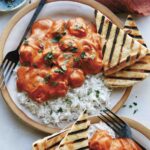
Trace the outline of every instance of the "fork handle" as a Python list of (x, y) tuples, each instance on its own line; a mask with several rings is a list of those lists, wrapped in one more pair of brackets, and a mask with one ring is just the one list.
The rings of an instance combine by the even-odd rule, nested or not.
[(26, 37), (31, 27), (35, 21), (37, 17), (42, 9), (47, 0), (40, 0), (40, 2), (33, 15), (27, 27), (21, 40), (19, 44), (17, 49), (19, 49), (22, 43)]
[(132, 138), (133, 141), (143, 150), (148, 150), (145, 148), (138, 142), (134, 139)]

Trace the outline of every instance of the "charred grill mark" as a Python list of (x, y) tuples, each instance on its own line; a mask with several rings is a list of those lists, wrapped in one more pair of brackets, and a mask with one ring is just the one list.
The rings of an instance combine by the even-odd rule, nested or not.
[[(109, 23), (107, 31), (106, 38), (108, 41), (112, 27), (112, 23), (110, 21)], [(102, 51), (103, 57), (105, 54), (106, 46), (106, 42), (105, 44)]]
[(116, 44), (119, 32), (120, 32), (120, 30), (117, 26), (115, 34), (115, 36), (113, 41), (113, 45), (112, 46), (110, 55), (109, 60), (109, 65), (110, 65), (114, 51)]
[(78, 139), (74, 141), (73, 142), (73, 143), (77, 143), (82, 142), (89, 139), (88, 138), (88, 137), (84, 138)]
[(123, 80), (131, 80), (140, 81), (144, 79), (142, 78), (138, 78), (126, 77), (119, 77), (109, 76), (110, 79), (114, 79)]
[(104, 57), (106, 49), (106, 46), (107, 42), (106, 42), (102, 50), (102, 56)]
[(78, 150), (85, 150), (89, 149), (89, 146), (86, 146), (81, 148), (75, 149)]
[(98, 11), (96, 9), (94, 12), (95, 17), (97, 17), (97, 15)]
[(110, 21), (109, 23), (106, 36), (106, 40), (110, 39), (109, 38), (112, 27), (112, 23)]
[(98, 33), (101, 34), (103, 29), (103, 28), (105, 17), (103, 16), (102, 15), (101, 22)]
[(142, 39), (142, 36), (141, 35), (137, 35), (129, 34), (129, 36), (133, 37), (131, 38)]
[[(85, 138), (77, 139), (77, 140), (72, 141), (70, 143), (79, 143), (79, 142), (83, 142), (83, 141), (88, 140), (88, 137)], [(60, 147), (63, 147), (64, 146), (64, 144), (60, 145)], [(69, 144), (69, 143), (68, 143)]]
[(142, 45), (146, 47), (147, 47), (147, 46), (144, 42)]
[(131, 58), (129, 55), (126, 60), (126, 62), (129, 62)]
[(79, 120), (74, 124), (78, 124), (76, 125), (81, 124), (87, 122), (87, 119), (83, 119), (85, 120)]
[(71, 135), (81, 133), (87, 131), (89, 129), (89, 125), (87, 128), (76, 131), (71, 132), (67, 135)]
[(56, 143), (46, 148), (45, 150), (49, 150), (59, 145), (61, 141), (62, 140), (59, 141)]
[(119, 64), (120, 60), (121, 60), (122, 52), (124, 45), (126, 41), (127, 34), (125, 33), (123, 38), (123, 42), (122, 43), (120, 52), (118, 62), (117, 64)]
[(150, 70), (139, 69), (135, 69), (129, 68), (127, 69), (126, 70), (126, 71), (130, 71), (139, 72), (150, 73)]
[(125, 25), (124, 28), (135, 30), (138, 30), (137, 26), (131, 26)]

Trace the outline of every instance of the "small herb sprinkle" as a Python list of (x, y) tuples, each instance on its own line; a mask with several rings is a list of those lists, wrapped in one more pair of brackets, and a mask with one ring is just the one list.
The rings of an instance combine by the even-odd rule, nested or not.
[(133, 102), (134, 105), (137, 106), (137, 102)]
[(54, 36), (52, 40), (51, 38), (51, 42), (55, 43), (59, 42), (63, 35), (59, 34), (58, 33), (55, 37)]
[(134, 106), (130, 105), (129, 104), (129, 108), (132, 108)]
[(75, 59), (74, 57), (74, 62), (79, 62), (80, 60), (79, 56), (78, 58), (77, 56)]
[(53, 56), (52, 52), (49, 52), (45, 55), (44, 60), (45, 60), (47, 64), (51, 64), (52, 58), (53, 60)]
[(70, 105), (72, 104), (72, 101), (71, 100), (67, 98), (66, 100), (65, 98), (66, 103)]
[(63, 71), (67, 71), (67, 67), (64, 65), (62, 65), (61, 68)]
[(72, 46), (71, 51), (74, 53), (76, 53), (78, 49), (79, 48), (73, 47)]
[(59, 112), (63, 112), (63, 109), (61, 107), (56, 111)]
[(57, 86), (58, 84), (58, 82), (54, 81), (52, 81), (51, 84), (53, 86)]
[(38, 53), (42, 53), (43, 51), (44, 50), (40, 49), (39, 48)]
[(86, 55), (85, 51), (84, 53), (83, 51), (80, 56), (81, 56), (82, 59), (84, 59)]
[(76, 24), (74, 28), (76, 30), (78, 30), (82, 28), (82, 26), (77, 24)]
[(137, 113), (138, 109), (135, 109), (133, 113), (133, 114)]
[(99, 98), (100, 91), (96, 90), (95, 89), (96, 95), (96, 97)]
[(65, 70), (64, 70), (60, 68), (60, 69), (55, 70), (54, 72), (57, 73), (64, 74), (65, 72)]
[(90, 95), (92, 93), (92, 89), (91, 88), (89, 89), (87, 94)]
[(123, 108), (127, 107), (125, 106), (127, 105), (123, 105)]
[(51, 77), (52, 76), (48, 74), (48, 76), (47, 74), (44, 78), (45, 83), (48, 83)]

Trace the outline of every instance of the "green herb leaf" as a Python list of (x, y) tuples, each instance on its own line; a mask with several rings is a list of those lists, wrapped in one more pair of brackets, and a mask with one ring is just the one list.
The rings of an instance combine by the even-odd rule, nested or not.
[(92, 93), (92, 89), (91, 88), (89, 89), (87, 94), (90, 95)]
[(79, 59), (81, 58), (78, 57), (74, 58), (74, 60), (75, 62), (79, 62), (81, 60)]
[(138, 109), (135, 109), (133, 113), (133, 114), (137, 113)]
[(45, 60), (47, 64), (51, 64), (52, 62), (53, 56), (52, 52), (49, 52), (45, 55), (44, 60)]
[(45, 83), (48, 83), (51, 77), (52, 76), (48, 74), (48, 76), (47, 74), (44, 78)]
[(83, 51), (80, 56), (83, 60), (84, 59), (86, 55), (85, 51), (84, 53)]
[(96, 97), (99, 98), (100, 91), (99, 90), (95, 90), (96, 94)]
[(133, 102), (134, 105), (137, 106), (137, 102)]
[(79, 48), (73, 47), (72, 46), (71, 51), (74, 53), (76, 53), (78, 49)]
[(42, 53), (43, 51), (44, 50), (40, 49), (39, 48), (38, 53)]
[(56, 111), (59, 112), (63, 112), (63, 109), (61, 107)]
[(57, 86), (58, 84), (58, 82), (54, 81), (52, 81), (51, 84), (53, 86)]
[(54, 37), (53, 38), (52, 40), (51, 38), (51, 42), (56, 43), (58, 43), (63, 36), (62, 34), (58, 34)]
[(67, 98), (66, 100), (65, 98), (66, 103), (70, 105), (72, 104), (72, 101), (71, 100)]
[(64, 65), (62, 65), (61, 68), (63, 71), (67, 71), (67, 67)]
[(130, 105), (129, 104), (129, 108), (132, 108), (134, 106)]
[(80, 25), (76, 24), (74, 28), (76, 30), (81, 30), (79, 29), (84, 28)]

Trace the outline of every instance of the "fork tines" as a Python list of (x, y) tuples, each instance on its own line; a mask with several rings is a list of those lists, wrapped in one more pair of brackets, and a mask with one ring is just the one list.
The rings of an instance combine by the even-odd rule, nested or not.
[(116, 134), (120, 135), (120, 130), (125, 127), (126, 123), (120, 119), (120, 118), (107, 108), (104, 109), (102, 113), (99, 113), (102, 115), (98, 117), (105, 123), (113, 130), (114, 130)]

